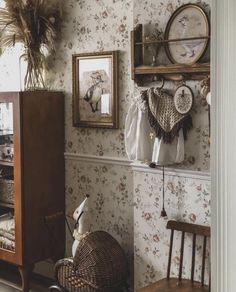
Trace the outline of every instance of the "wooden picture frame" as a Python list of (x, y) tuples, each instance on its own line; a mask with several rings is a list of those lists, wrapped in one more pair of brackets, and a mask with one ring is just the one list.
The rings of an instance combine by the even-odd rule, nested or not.
[(118, 51), (107, 51), (107, 52), (76, 54), (72, 56), (73, 76), (73, 125), (76, 127), (83, 127), (106, 128), (117, 129), (119, 125), (118, 93)]

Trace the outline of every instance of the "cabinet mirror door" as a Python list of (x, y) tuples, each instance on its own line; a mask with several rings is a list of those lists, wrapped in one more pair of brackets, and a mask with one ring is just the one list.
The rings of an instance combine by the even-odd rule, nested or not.
[(15, 196), (14, 185), (14, 138), (13, 115), (13, 102), (0, 102), (0, 249), (2, 249), (13, 252), (15, 251), (15, 204), (14, 200)]

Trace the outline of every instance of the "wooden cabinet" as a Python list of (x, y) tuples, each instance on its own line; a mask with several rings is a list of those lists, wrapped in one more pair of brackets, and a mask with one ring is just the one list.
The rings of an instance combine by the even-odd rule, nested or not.
[(0, 93), (0, 216), (0, 259), (18, 266), (22, 277), (22, 291), (28, 291), (29, 274), (35, 263), (50, 258), (56, 260), (64, 256), (65, 244), (65, 234), (64, 215), (65, 211), (64, 180), (64, 101), (63, 94), (59, 92), (41, 91), (28, 91), (26, 92), (12, 92)]

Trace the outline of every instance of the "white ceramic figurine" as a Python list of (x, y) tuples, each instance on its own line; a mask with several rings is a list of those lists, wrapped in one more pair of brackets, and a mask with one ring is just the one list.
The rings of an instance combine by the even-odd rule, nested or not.
[(75, 239), (72, 248), (72, 254), (74, 258), (78, 246), (81, 239), (89, 232), (90, 232), (91, 226), (89, 210), (88, 200), (89, 196), (87, 195), (83, 202), (82, 202), (74, 212), (73, 215), (74, 220), (76, 221), (73, 235), (74, 239)]

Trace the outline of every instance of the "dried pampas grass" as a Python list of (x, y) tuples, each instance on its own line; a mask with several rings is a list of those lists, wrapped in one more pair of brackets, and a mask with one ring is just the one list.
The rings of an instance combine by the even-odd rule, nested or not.
[(60, 30), (62, 14), (61, 7), (61, 0), (5, 0), (5, 8), (0, 8), (0, 47), (2, 50), (14, 46), (16, 42), (24, 44), (25, 52), (23, 56), (28, 62), (27, 72), (25, 78), (25, 88), (32, 89), (45, 86), (43, 76), (43, 72), (45, 64), (45, 49), (51, 53), (55, 50), (55, 42)]

